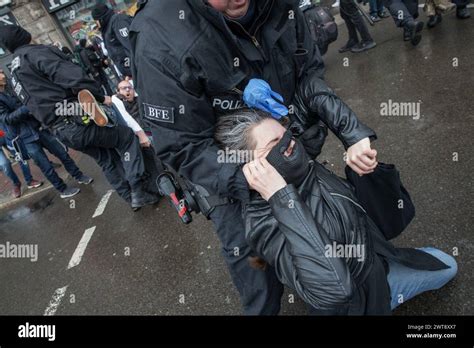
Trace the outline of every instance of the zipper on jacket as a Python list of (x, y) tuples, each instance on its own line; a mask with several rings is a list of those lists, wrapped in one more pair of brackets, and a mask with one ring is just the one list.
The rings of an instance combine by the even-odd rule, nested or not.
[(330, 191), (330, 195), (340, 197), (345, 199), (348, 200), (361, 209), (365, 213), (367, 213), (365, 209), (359, 204), (350, 198), (344, 195), (336, 193), (331, 193)]

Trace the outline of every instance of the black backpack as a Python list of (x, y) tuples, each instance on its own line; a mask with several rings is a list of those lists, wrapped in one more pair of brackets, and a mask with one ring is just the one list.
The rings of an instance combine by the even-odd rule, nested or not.
[(309, 4), (302, 2), (301, 9), (304, 14), (310, 30), (313, 39), (316, 43), (320, 51), (321, 55), (326, 54), (329, 44), (337, 40), (338, 34), (338, 29), (333, 16), (328, 8)]

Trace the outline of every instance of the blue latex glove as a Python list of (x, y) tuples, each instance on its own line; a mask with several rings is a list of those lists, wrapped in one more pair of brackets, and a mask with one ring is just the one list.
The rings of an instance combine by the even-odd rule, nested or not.
[(273, 91), (270, 86), (266, 81), (259, 79), (251, 79), (246, 87), (244, 91), (243, 99), (247, 106), (252, 108), (256, 108), (269, 113), (276, 119), (280, 119), (284, 116), (288, 115), (289, 112), (286, 106), (280, 104), (284, 101), (281, 95)]

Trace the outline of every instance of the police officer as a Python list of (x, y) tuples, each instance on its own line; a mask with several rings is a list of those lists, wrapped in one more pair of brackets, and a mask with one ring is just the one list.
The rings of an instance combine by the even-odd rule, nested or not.
[[(353, 112), (330, 90), (322, 79), (324, 67), (321, 57), (298, 6), (298, 1), (286, 0), (202, 0), (151, 1), (141, 0), (130, 30), (130, 39), (133, 55), (132, 70), (135, 81), (143, 119), (151, 125), (159, 157), (192, 183), (202, 186), (212, 198), (219, 197), (209, 215), (214, 224), (221, 242), (224, 257), (235, 285), (238, 289), (245, 314), (260, 315), (276, 315), (279, 311), (283, 287), (277, 280), (272, 266), (263, 270), (250, 268), (249, 257), (255, 256), (245, 241), (241, 204), (249, 200), (249, 188), (239, 164), (223, 163), (219, 160), (219, 150), (214, 140), (214, 128), (217, 118), (229, 111), (244, 107), (242, 92), (253, 77), (265, 80), (277, 92), (283, 96), (284, 103), (288, 105), (299, 100), (301, 109), (315, 123), (317, 113), (348, 147), (348, 157), (355, 160), (350, 164), (361, 173), (369, 169), (362, 160), (373, 166), (363, 155), (370, 147), (370, 139), (375, 138), (375, 134), (359, 122)], [(228, 204), (221, 204), (226, 197)]]
[(107, 51), (109, 56), (117, 67), (123, 78), (132, 76), (130, 68), (130, 53), (129, 32), (129, 28), (132, 18), (125, 14), (117, 14), (105, 4), (101, 4), (96, 6), (92, 11), (92, 17), (97, 23), (101, 31)]
[(122, 198), (131, 204), (133, 209), (157, 202), (157, 197), (144, 191), (143, 186), (144, 165), (139, 142), (130, 128), (122, 126), (110, 127), (99, 127), (84, 116), (78, 102), (78, 94), (84, 92), (91, 97), (90, 105), (95, 106), (96, 114), (102, 115), (95, 101), (94, 97), (100, 102), (111, 105), (111, 98), (104, 95), (97, 82), (89, 78), (81, 68), (68, 60), (56, 47), (32, 44), (31, 34), (19, 26), (9, 25), (0, 28), (0, 44), (14, 54), (11, 67), (13, 89), (20, 100), (43, 126), (52, 130), (65, 145), (93, 157), (101, 167), (108, 180)]
[(424, 26), (424, 22), (415, 20), (419, 17), (418, 4), (418, 0), (384, 0), (383, 2), (384, 6), (388, 9), (394, 21), (396, 26), (403, 28), (403, 41), (410, 41), (413, 46), (418, 45), (422, 38), (421, 33)]

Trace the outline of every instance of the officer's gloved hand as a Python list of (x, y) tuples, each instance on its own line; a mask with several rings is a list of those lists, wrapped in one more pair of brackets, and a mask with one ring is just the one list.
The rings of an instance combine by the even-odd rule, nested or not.
[(326, 138), (328, 134), (328, 130), (326, 126), (322, 124), (315, 124), (306, 130), (299, 138), (305, 148), (306, 152), (310, 155), (311, 159), (315, 159), (321, 152)]
[(266, 81), (259, 79), (251, 79), (244, 91), (243, 99), (247, 106), (252, 108), (256, 108), (269, 113), (276, 119), (279, 119), (288, 115), (289, 112), (286, 106), (282, 105), (283, 101), (283, 97), (279, 94), (273, 91), (270, 86)]

